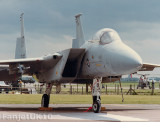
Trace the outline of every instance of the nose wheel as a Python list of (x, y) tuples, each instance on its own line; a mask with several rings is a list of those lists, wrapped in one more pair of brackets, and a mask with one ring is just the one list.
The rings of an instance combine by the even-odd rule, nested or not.
[(99, 113), (101, 110), (101, 101), (99, 100), (97, 100), (93, 103), (92, 108), (94, 113)]

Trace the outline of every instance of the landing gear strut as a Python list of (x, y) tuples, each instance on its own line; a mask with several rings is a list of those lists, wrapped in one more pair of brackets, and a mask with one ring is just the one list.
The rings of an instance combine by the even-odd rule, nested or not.
[(41, 107), (49, 108), (47, 107), (49, 107), (50, 95), (52, 88), (53, 84), (49, 83), (46, 84), (46, 89), (45, 94), (43, 94), (41, 102)]
[(93, 81), (92, 91), (93, 103), (92, 108), (95, 113), (99, 113), (101, 110), (101, 102), (100, 93), (100, 89), (102, 78), (97, 78), (93, 79)]

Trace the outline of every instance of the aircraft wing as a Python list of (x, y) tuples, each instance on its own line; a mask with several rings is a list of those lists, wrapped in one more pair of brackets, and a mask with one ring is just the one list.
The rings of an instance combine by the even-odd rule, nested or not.
[(156, 64), (144, 63), (143, 64), (143, 65), (141, 69), (138, 71), (153, 71), (154, 69), (155, 68), (160, 67), (160, 65)]
[(9, 65), (9, 69), (11, 72), (15, 72), (19, 70), (25, 70), (23, 71), (27, 73), (28, 71), (29, 75), (31, 72), (31, 74), (37, 72), (39, 72), (43, 70), (43, 71), (55, 66), (61, 58), (63, 56), (60, 54), (56, 53), (52, 55), (51, 54), (43, 57), (36, 58), (32, 58), (18, 59), (4, 60), (0, 60), (0, 65)]
[(40, 62), (44, 60), (43, 58), (27, 58), (25, 59), (18, 59), (4, 60), (0, 60), (0, 65), (6, 65), (19, 63), (24, 64), (32, 63), (36, 62)]

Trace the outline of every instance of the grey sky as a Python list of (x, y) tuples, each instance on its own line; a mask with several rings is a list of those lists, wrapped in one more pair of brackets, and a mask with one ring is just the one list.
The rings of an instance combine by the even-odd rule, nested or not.
[(19, 17), (22, 12), (24, 12), (25, 26), (25, 30), (27, 49), (27, 53), (28, 57), (36, 57), (44, 55), (44, 54), (53, 53), (59, 50), (65, 49), (71, 47), (71, 42), (75, 35), (75, 22), (74, 15), (78, 13), (83, 13), (82, 20), (83, 27), (86, 40), (92, 38), (93, 34), (100, 29), (106, 27), (115, 29), (119, 34), (123, 41), (139, 53), (142, 58), (144, 62), (155, 63), (160, 63), (160, 10), (160, 0), (154, 0), (150, 1), (148, 0), (0, 0), (0, 43), (1, 41), (0, 50), (0, 59), (14, 58), (15, 47), (16, 39), (20, 34), (20, 28)]

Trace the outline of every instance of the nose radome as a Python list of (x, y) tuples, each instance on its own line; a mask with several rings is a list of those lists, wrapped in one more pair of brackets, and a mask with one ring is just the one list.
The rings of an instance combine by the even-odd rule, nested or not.
[(116, 55), (112, 57), (112, 61), (113, 65), (112, 66), (113, 70), (115, 73), (123, 75), (124, 74), (130, 74), (138, 71), (142, 66), (142, 60), (140, 56), (134, 51), (133, 50), (129, 50), (126, 52), (127, 51), (123, 52), (120, 52)]
[[(128, 70), (134, 70), (132, 71), (136, 70), (135, 71), (139, 70), (142, 66), (142, 60), (140, 56), (135, 52), (131, 52), (133, 53), (128, 54), (128, 56), (126, 56), (126, 62), (125, 60), (126, 65), (128, 68)], [(124, 65), (125, 65), (125, 64), (124, 63)]]

